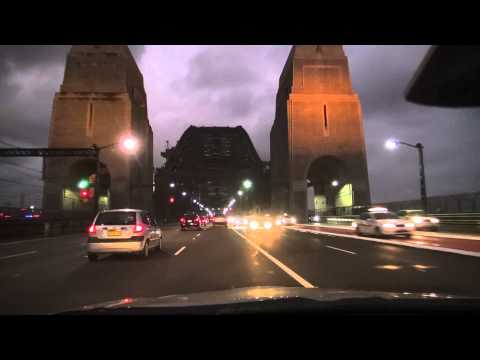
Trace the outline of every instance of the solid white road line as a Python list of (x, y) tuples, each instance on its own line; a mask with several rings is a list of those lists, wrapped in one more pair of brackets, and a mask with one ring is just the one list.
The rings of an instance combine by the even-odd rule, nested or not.
[(33, 254), (38, 253), (38, 251), (27, 251), (29, 252), (20, 253), (7, 256), (1, 257), (0, 256), (0, 260), (2, 260), (17, 257)]
[(180, 248), (177, 252), (176, 251), (174, 255), (177, 256), (183, 251), (186, 249), (186, 246), (182, 246), (184, 247)]
[(305, 288), (314, 288), (315, 286), (313, 285), (287, 266), (263, 249), (256, 244), (245, 236), (236, 230), (232, 229), (235, 233), (247, 241), (247, 243), (261, 253), (281, 269)]
[[(413, 232), (414, 237), (416, 235), (428, 237), (445, 238), (459, 239), (474, 240), (480, 241), (480, 237), (472, 234), (451, 233), (445, 232), (434, 232), (418, 231)], [(327, 228), (336, 229), (353, 230), (352, 226), (333, 225), (325, 224), (321, 224), (320, 227)], [(297, 224), (303, 226), (314, 228), (318, 228), (318, 226), (313, 224)]]
[(306, 232), (316, 234), (328, 235), (338, 237), (350, 238), (375, 242), (391, 245), (396, 245), (421, 249), (433, 250), (434, 251), (450, 253), (456, 254), (476, 257), (480, 257), (480, 252), (467, 251), (441, 247), (430, 246), (404, 242), (393, 240), (389, 240), (375, 239), (361, 236), (344, 234), (333, 233), (315, 230), (307, 230), (303, 229), (287, 228), (289, 230), (302, 232)]
[(415, 231), (414, 235), (418, 235), (428, 237), (446, 238), (457, 239), (471, 240), (476, 241), (480, 241), (480, 237), (466, 234), (448, 233), (433, 232), (429, 232)]
[(326, 245), (327, 248), (333, 249), (339, 251), (340, 251), (354, 255), (356, 255), (356, 253), (354, 252), (342, 249), (331, 246)]

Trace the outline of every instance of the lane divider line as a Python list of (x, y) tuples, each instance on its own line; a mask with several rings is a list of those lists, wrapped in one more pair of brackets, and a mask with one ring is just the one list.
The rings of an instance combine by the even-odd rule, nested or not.
[(1, 257), (0, 256), (0, 260), (2, 260), (17, 257), (38, 253), (38, 251), (33, 250), (35, 251), (30, 251), (22, 253), (15, 254), (7, 256)]
[(180, 248), (177, 252), (176, 251), (174, 255), (177, 256), (183, 251), (186, 249), (186, 246), (182, 246), (184, 247)]
[(340, 251), (354, 255), (356, 255), (356, 253), (354, 252), (342, 249), (327, 245), (325, 245), (325, 247), (339, 251)]
[(236, 230), (232, 229), (236, 234), (244, 239), (250, 245), (272, 262), (276, 265), (305, 288), (315, 288), (315, 286), (313, 285), (298, 274), (273, 256), (242, 234)]
[[(416, 230), (413, 234), (414, 237), (416, 235), (421, 236), (439, 238), (457, 239), (468, 240), (480, 241), (480, 236), (478, 236), (471, 234), (452, 233), (444, 232), (418, 231)], [(353, 230), (352, 226), (333, 225), (323, 224), (319, 225), (309, 224), (297, 224), (303, 226), (310, 227), (313, 229), (320, 227), (325, 228), (336, 229), (349, 230)]]
[(476, 252), (449, 248), (422, 245), (410, 243), (393, 240), (387, 240), (375, 239), (361, 236), (344, 234), (326, 232), (322, 231), (314, 230), (301, 230), (293, 228), (286, 228), (292, 231), (306, 232), (315, 234), (328, 235), (338, 237), (350, 238), (380, 243), (391, 245), (395, 245), (414, 248), (421, 249), (431, 250), (440, 252), (451, 253), (468, 256), (476, 257), (480, 257), (480, 252)]
[(21, 244), (30, 244), (34, 242), (42, 241), (47, 240), (54, 240), (58, 238), (60, 238), (60, 236), (56, 237), (46, 237), (40, 238), (28, 239), (10, 242), (1, 242), (0, 245), (1, 246), (20, 245)]

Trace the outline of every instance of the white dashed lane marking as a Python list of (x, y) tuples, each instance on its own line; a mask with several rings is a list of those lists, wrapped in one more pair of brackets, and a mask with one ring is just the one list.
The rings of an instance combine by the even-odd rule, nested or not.
[(8, 256), (0, 257), (0, 260), (8, 259), (22, 256), (35, 254), (39, 252), (37, 251), (29, 251), (27, 252), (21, 253), (9, 255)]
[(180, 248), (177, 252), (176, 251), (174, 255), (177, 256), (183, 251), (186, 249), (186, 246), (182, 246), (184, 247)]
[(313, 285), (298, 274), (293, 270), (276, 258), (263, 249), (254, 242), (236, 230), (232, 229), (235, 233), (247, 241), (247, 243), (261, 253), (267, 258), (281, 269), (305, 288), (314, 288), (315, 286)]
[(325, 247), (335, 250), (347, 253), (354, 255), (356, 255), (356, 253), (354, 252), (342, 249), (331, 246), (326, 245)]

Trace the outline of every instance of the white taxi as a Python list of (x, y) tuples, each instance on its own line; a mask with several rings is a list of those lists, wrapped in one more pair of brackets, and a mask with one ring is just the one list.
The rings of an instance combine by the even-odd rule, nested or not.
[(431, 231), (438, 231), (440, 222), (439, 219), (431, 216), (427, 216), (423, 210), (400, 210), (398, 213), (400, 217), (406, 220), (414, 223), (416, 230)]
[(393, 236), (404, 236), (409, 238), (415, 229), (415, 223), (402, 219), (396, 214), (385, 208), (371, 208), (369, 211), (360, 215), (360, 219), (355, 224), (357, 235)]

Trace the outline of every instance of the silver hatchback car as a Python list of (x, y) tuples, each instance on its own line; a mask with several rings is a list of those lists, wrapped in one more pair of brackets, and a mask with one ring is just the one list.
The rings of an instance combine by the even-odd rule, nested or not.
[(105, 210), (98, 213), (88, 231), (88, 241), (87, 245), (88, 259), (92, 261), (98, 260), (98, 254), (125, 253), (136, 253), (148, 258), (150, 248), (162, 248), (163, 235), (161, 229), (156, 223), (153, 217), (147, 211), (134, 209), (116, 209), (114, 210)]

